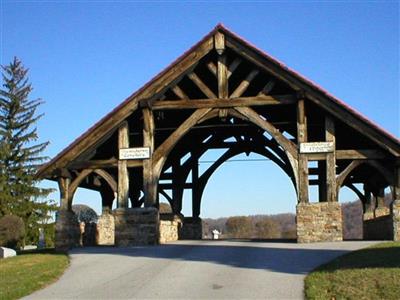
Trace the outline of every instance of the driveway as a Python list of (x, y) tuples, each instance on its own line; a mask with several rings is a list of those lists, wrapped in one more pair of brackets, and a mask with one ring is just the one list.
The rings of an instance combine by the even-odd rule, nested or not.
[(317, 266), (350, 251), (369, 246), (375, 242), (348, 242), (304, 244), (238, 241), (227, 241), (181, 241), (159, 246), (134, 247), (128, 248), (98, 247), (74, 249), (70, 252), (71, 265), (59, 281), (46, 288), (31, 295), (25, 299), (62, 299), (66, 298), (83, 299), (166, 299), (290, 299), (302, 299), (304, 276)]

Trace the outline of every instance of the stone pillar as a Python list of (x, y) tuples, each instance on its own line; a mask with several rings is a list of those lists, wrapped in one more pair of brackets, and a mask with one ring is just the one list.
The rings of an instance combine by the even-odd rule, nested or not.
[(73, 211), (64, 210), (60, 210), (57, 214), (55, 229), (55, 248), (58, 250), (62, 250), (64, 251), (74, 247), (80, 246), (80, 238), (81, 236), (80, 231), (80, 227), (76, 216)]
[(182, 225), (182, 221), (180, 217), (179, 216), (172, 213), (173, 214), (160, 214), (160, 218), (159, 233), (160, 231), (159, 243), (162, 244), (169, 242), (177, 241), (179, 238), (179, 231)]
[(115, 246), (131, 246), (154, 245), (159, 243), (159, 213), (157, 209), (153, 207), (147, 207), (145, 208), (139, 208), (117, 209), (113, 211), (113, 213), (115, 220)]
[(181, 226), (179, 233), (179, 238), (180, 240), (184, 239), (201, 240), (202, 238), (202, 219), (200, 218), (185, 217), (183, 220), (182, 228)]
[(393, 215), (392, 214), (393, 234), (393, 240), (396, 241), (400, 241), (400, 199), (397, 199), (393, 201), (392, 205), (392, 209)]
[(102, 214), (98, 220), (97, 224), (96, 237), (96, 244), (99, 245), (114, 245), (115, 241), (115, 228), (114, 215), (109, 212), (111, 211), (107, 210), (103, 210)]
[(342, 241), (342, 216), (341, 207), (338, 202), (322, 202), (320, 203), (299, 203), (296, 208), (297, 214), (296, 218), (297, 232), (297, 240), (299, 243), (322, 242)]
[(66, 177), (60, 177), (58, 181), (60, 193), (60, 209), (56, 214), (55, 237), (55, 249), (64, 251), (74, 247), (80, 246), (80, 227), (76, 216), (74, 212), (72, 211), (71, 206), (72, 199), (69, 193), (70, 178)]

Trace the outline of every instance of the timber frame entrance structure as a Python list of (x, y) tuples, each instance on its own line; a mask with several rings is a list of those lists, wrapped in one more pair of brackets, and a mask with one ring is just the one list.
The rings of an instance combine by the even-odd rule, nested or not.
[[(400, 142), (336, 98), (278, 61), (256, 48), (220, 24), (199, 42), (143, 87), (128, 98), (39, 170), (38, 177), (58, 181), (61, 198), (56, 230), (56, 243), (58, 247), (70, 247), (79, 244), (77, 224), (71, 208), (73, 196), (78, 186), (100, 192), (104, 214), (114, 221), (109, 227), (115, 232), (115, 245), (155, 244), (179, 238), (201, 238), (200, 208), (203, 191), (211, 175), (226, 160), (241, 153), (258, 153), (275, 162), (290, 178), (297, 193), (297, 236), (299, 242), (328, 241), (342, 240), (342, 219), (338, 196), (340, 187), (346, 186), (353, 190), (362, 201), (365, 221), (364, 234), (366, 238), (400, 239)], [(227, 149), (204, 174), (199, 174), (198, 163), (200, 157), (209, 149)], [(158, 214), (158, 195), (163, 195), (171, 204), (173, 215), (166, 219)], [(192, 216), (185, 217), (181, 213), (184, 188), (192, 191)], [(318, 185), (319, 203), (309, 203), (309, 185)], [(125, 151), (149, 153), (141, 159), (125, 159), (120, 155)], [(393, 200), (389, 208), (384, 205), (384, 192), (387, 187), (391, 188)], [(113, 201), (117, 201), (117, 209), (111, 211)], [(363, 184), (363, 190), (359, 190), (356, 184)]]

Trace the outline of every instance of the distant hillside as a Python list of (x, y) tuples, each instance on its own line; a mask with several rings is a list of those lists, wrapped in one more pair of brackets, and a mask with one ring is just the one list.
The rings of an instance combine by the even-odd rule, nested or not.
[[(229, 238), (233, 237), (242, 238), (296, 238), (296, 233), (295, 214), (287, 213), (282, 214), (268, 215), (238, 216), (214, 219), (207, 218), (203, 219), (203, 232), (207, 237), (211, 237), (211, 231), (216, 229), (223, 233), (222, 238)], [(361, 201), (357, 200), (350, 202), (342, 203), (343, 227), (343, 235), (344, 239), (362, 239), (363, 232), (362, 209)], [(385, 196), (385, 203), (388, 207), (392, 199), (389, 194)]]

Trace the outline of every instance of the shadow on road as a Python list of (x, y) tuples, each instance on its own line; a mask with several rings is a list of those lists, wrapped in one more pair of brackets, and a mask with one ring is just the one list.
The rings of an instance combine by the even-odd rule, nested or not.
[(250, 242), (246, 242), (235, 240), (234, 241), (208, 242), (201, 243), (197, 242), (191, 243), (178, 243), (155, 246), (125, 247), (121, 248), (113, 247), (90, 247), (73, 249), (70, 254), (93, 254), (127, 256), (130, 257), (160, 259), (212, 263), (241, 268), (257, 269), (292, 274), (306, 274), (319, 265), (335, 258), (349, 252), (348, 250), (316, 249), (309, 247), (302, 246), (298, 247), (290, 246), (286, 248), (277, 244), (273, 246), (266, 244)]

